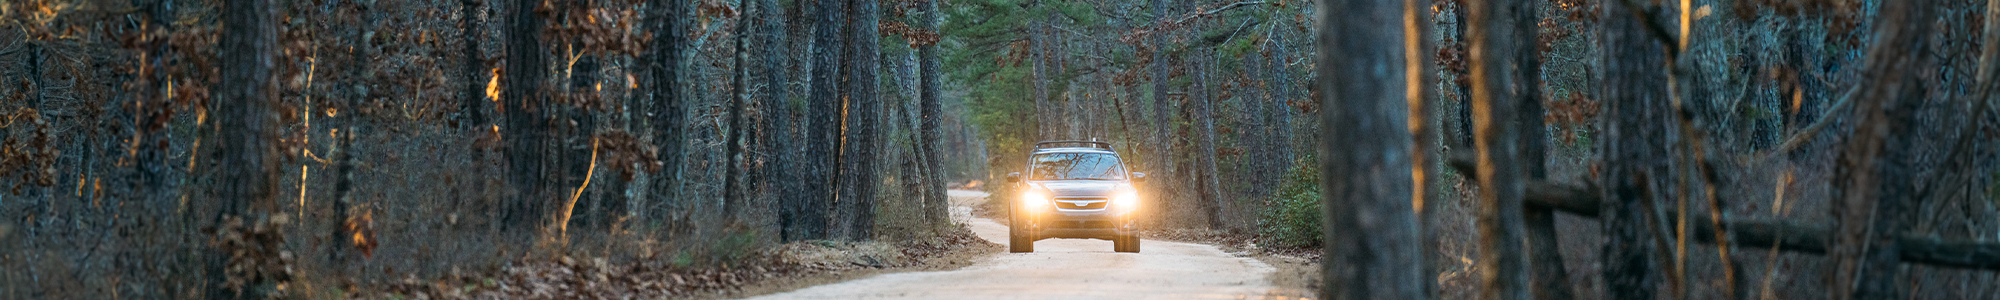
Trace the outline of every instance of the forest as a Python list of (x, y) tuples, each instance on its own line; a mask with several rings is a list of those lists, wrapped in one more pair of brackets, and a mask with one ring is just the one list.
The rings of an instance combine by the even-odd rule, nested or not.
[[(0, 251), (0, 298), (54, 299), (183, 298), (731, 298), (775, 277), (907, 267), (988, 254), (947, 191), (977, 190), (992, 194), (969, 215), (992, 214), (1017, 194), (1004, 175), (1019, 171), (1037, 140), (1107, 140), (1133, 170), (1146, 173), (1145, 239), (1196, 241), (1313, 261), (1304, 287), (1321, 299), (1980, 299), (2000, 292), (2000, 21), (2000, 0), (462, 0), (13, 0), (0, 2)], [(852, 265), (797, 262), (799, 249), (875, 253)]]

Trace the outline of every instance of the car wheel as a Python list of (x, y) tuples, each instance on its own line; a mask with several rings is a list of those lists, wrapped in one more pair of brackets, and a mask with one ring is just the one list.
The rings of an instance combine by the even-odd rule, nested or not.
[(1140, 252), (1140, 238), (1135, 235), (1137, 234), (1127, 234), (1123, 235), (1118, 235), (1113, 238), (1115, 252), (1126, 253), (1136, 253)]
[(1009, 233), (1009, 251), (1013, 253), (1030, 253), (1034, 251), (1034, 238), (1031, 231), (1025, 227), (1030, 227), (1026, 219), (1010, 214)]

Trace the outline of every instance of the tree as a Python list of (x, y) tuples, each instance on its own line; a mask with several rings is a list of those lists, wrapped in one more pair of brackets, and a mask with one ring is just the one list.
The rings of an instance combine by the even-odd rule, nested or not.
[(836, 111), (841, 108), (845, 90), (841, 84), (845, 35), (841, 34), (846, 21), (847, 1), (817, 1), (814, 15), (817, 16), (812, 47), (810, 90), (808, 100), (810, 115), (806, 121), (807, 131), (806, 160), (810, 167), (804, 168), (806, 191), (795, 211), (799, 212), (799, 239), (823, 239), (828, 237), (829, 220), (825, 214), (835, 200), (835, 188), (842, 180), (833, 173), (836, 160), (834, 150), (838, 149), (839, 119)]
[[(269, 213), (276, 209), (275, 196), (272, 190), (277, 172), (277, 156), (269, 128), (276, 123), (271, 105), (277, 98), (278, 86), (273, 74), (277, 41), (275, 7), (270, 1), (254, 0), (226, 1), (222, 16), (223, 34), (218, 46), (222, 66), (216, 96), (216, 151), (220, 156), (219, 164), (232, 170), (220, 172), (213, 188), (218, 206), (216, 239), (225, 245), (210, 254), (208, 263), (209, 297), (220, 299), (229, 297), (257, 299), (278, 291), (276, 282), (283, 279), (257, 275), (258, 271), (228, 270), (243, 267), (232, 252), (227, 231), (244, 230), (246, 220), (260, 223), (269, 222)], [(249, 243), (267, 243), (245, 246), (269, 249), (281, 246), (283, 241), (245, 241)], [(251, 278), (232, 278), (245, 275)], [(259, 267), (252, 263), (247, 267)]]
[[(1543, 1), (1513, 1), (1509, 11), (1509, 28), (1518, 41), (1537, 41), (1533, 43), (1516, 44), (1513, 59), (1513, 89), (1517, 115), (1514, 120), (1518, 136), (1520, 174), (1530, 181), (1547, 179), (1547, 136), (1543, 119), (1545, 114), (1542, 105), (1541, 53), (1538, 49), (1540, 22), (1538, 3)], [(1575, 299), (1569, 287), (1569, 278), (1559, 251), (1554, 223), (1554, 211), (1545, 207), (1529, 206), (1522, 210), (1527, 261), (1531, 267), (1531, 288), (1535, 299)]]
[[(946, 224), (949, 220), (949, 200), (946, 194), (943, 177), (944, 166), (940, 157), (941, 153), (938, 144), (944, 142), (940, 128), (940, 119), (942, 115), (940, 92), (941, 88), (937, 40), (920, 43), (919, 50), (919, 111), (921, 118), (918, 130), (920, 138), (916, 142), (920, 147), (919, 152), (923, 160), (925, 184), (926, 188), (925, 206), (931, 210), (926, 214), (931, 224)], [(938, 33), (938, 0), (918, 0), (920, 12), (917, 17), (920, 29), (934, 34)]]
[(847, 53), (847, 100), (840, 160), (840, 193), (836, 199), (841, 204), (842, 222), (848, 228), (843, 228), (841, 237), (853, 240), (872, 240), (877, 189), (881, 181), (878, 167), (881, 158), (884, 114), (885, 108), (877, 92), (879, 67), (879, 36), (876, 24), (879, 18), (876, 0), (852, 0), (849, 7), (854, 14), (850, 19), (854, 26), (848, 26), (852, 30), (846, 41), (850, 47)]
[(1828, 285), (1836, 288), (1833, 299), (1900, 299), (1908, 297), (1898, 282), (1902, 251), (1898, 238), (1906, 227), (1904, 214), (1926, 202), (1918, 182), (1912, 179), (1919, 171), (1916, 149), (1922, 138), (1915, 134), (1918, 114), (1927, 98), (1928, 81), (1917, 74), (1930, 71), (1934, 63), (1926, 53), (1930, 51), (1935, 1), (1913, 0), (1885, 3), (1876, 22), (1875, 44), (1869, 47), (1864, 79), (1851, 120), (1855, 120), (1854, 136), (1846, 141), (1835, 171), (1832, 213), (1836, 218), (1836, 231), (1828, 254), (1837, 265)]
[[(1438, 132), (1436, 106), (1436, 77), (1434, 55), (1436, 46), (1432, 40), (1432, 26), (1435, 15), (1431, 14), (1432, 3), (1428, 0), (1404, 0), (1404, 36), (1403, 40), (1407, 99), (1409, 114), (1408, 127), (1413, 141), (1411, 149), (1412, 206), (1416, 214), (1421, 238), (1417, 251), (1430, 252), (1440, 247), (1438, 224), (1437, 202), (1443, 200), (1433, 186), (1439, 178), (1437, 152)], [(1436, 274), (1439, 269), (1436, 260), (1420, 253), (1423, 274)], [(1428, 279), (1422, 281), (1421, 291), (1426, 299), (1436, 298), (1437, 292), (1437, 281)]]
[(1224, 217), (1235, 215), (1227, 213), (1227, 202), (1221, 195), (1217, 177), (1214, 116), (1208, 83), (1208, 70), (1214, 59), (1212, 48), (1202, 46), (1193, 48), (1194, 55), (1190, 58), (1194, 76), (1192, 82), (1190, 103), (1194, 106), (1194, 125), (1200, 148), (1193, 154), (1196, 164), (1194, 189), (1198, 192), (1210, 228), (1230, 229)]
[(511, 0), (509, 4), (504, 32), (508, 62), (503, 76), (501, 101), (505, 108), (506, 125), (502, 126), (508, 143), (505, 150), (510, 167), (507, 175), (514, 191), (505, 208), (503, 222), (508, 228), (519, 231), (540, 224), (545, 216), (546, 202), (553, 198), (546, 193), (544, 171), (548, 125), (543, 114), (548, 109), (545, 99), (546, 60), (540, 33), (544, 27), (543, 21), (534, 12), (540, 1), (524, 0)]
[(1519, 165), (1519, 141), (1515, 107), (1508, 100), (1520, 101), (1508, 93), (1514, 75), (1506, 72), (1516, 50), (1509, 11), (1513, 1), (1473, 1), (1465, 4), (1468, 20), (1466, 38), (1470, 43), (1470, 81), (1472, 85), (1471, 105), (1474, 112), (1475, 143), (1480, 167), (1477, 176), (1480, 182), (1479, 203), (1474, 214), (1479, 235), (1479, 259), (1476, 265), (1479, 271), (1482, 299), (1528, 299), (1526, 259), (1522, 252), (1522, 199), (1524, 188)]
[(1605, 201), (1601, 218), (1607, 237), (1602, 256), (1604, 260), (1605, 299), (1652, 299), (1658, 292), (1661, 251), (1654, 242), (1659, 236), (1648, 227), (1651, 203), (1667, 199), (1655, 190), (1668, 187), (1667, 179), (1674, 177), (1663, 162), (1668, 158), (1665, 131), (1670, 121), (1661, 113), (1668, 111), (1666, 76), (1660, 69), (1667, 66), (1664, 43), (1647, 34), (1645, 23), (1664, 19), (1664, 14), (1654, 11), (1638, 14), (1630, 13), (1639, 10), (1617, 1), (1601, 2), (1602, 26), (1600, 30), (1602, 77), (1599, 94), (1604, 101), (1602, 114), (1606, 116), (1600, 150), (1603, 154), (1602, 197)]
[[(1381, 26), (1398, 22), (1402, 7), (1379, 1), (1332, 1), (1320, 2), (1319, 58), (1321, 97), (1321, 128), (1324, 134), (1319, 161), (1323, 174), (1343, 174), (1322, 177), (1325, 253), (1321, 260), (1326, 278), (1320, 292), (1323, 299), (1416, 299), (1424, 297), (1423, 283), (1428, 277), (1423, 271), (1417, 226), (1410, 200), (1409, 132), (1404, 130), (1407, 120), (1405, 97), (1396, 82), (1404, 79), (1401, 69), (1391, 65), (1402, 60), (1403, 27)], [(1342, 143), (1337, 141), (1380, 141), (1375, 143)]]
[(680, 86), (682, 49), (684, 42), (680, 33), (685, 32), (686, 21), (681, 20), (688, 10), (686, 1), (653, 0), (648, 6), (655, 10), (648, 20), (654, 28), (651, 51), (647, 56), (646, 71), (650, 81), (647, 87), (653, 100), (652, 106), (653, 145), (658, 148), (663, 167), (653, 178), (650, 195), (660, 203), (648, 204), (655, 206), (650, 215), (657, 221), (678, 220), (673, 214), (677, 213), (681, 199), (677, 185), (681, 184), (680, 175), (684, 165), (686, 137), (684, 117), (687, 103), (682, 98)]

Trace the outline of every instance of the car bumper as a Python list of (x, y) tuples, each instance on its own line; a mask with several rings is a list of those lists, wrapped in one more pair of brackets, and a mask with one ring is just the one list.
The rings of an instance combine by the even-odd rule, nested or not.
[(1051, 209), (1037, 213), (1031, 218), (1037, 239), (1058, 238), (1076, 238), (1111, 239), (1119, 235), (1131, 234), (1134, 229), (1130, 211), (1107, 209), (1089, 210)]

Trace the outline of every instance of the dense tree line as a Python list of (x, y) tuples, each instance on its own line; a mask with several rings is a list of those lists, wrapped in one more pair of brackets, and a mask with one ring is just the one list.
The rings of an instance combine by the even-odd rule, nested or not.
[(0, 11), (1, 98), (9, 120), (5, 128), (8, 193), (0, 201), (0, 248), (12, 254), (0, 259), (0, 294), (40, 297), (255, 297), (262, 294), (329, 295), (358, 284), (488, 269), (537, 253), (563, 253), (625, 260), (660, 259), (696, 264), (716, 263), (772, 243), (820, 239), (906, 239), (947, 229), (945, 187), (964, 181), (983, 156), (971, 128), (939, 72), (938, 4), (927, 1), (641, 1), (637, 0), (285, 1), (56, 1), (8, 1)]

